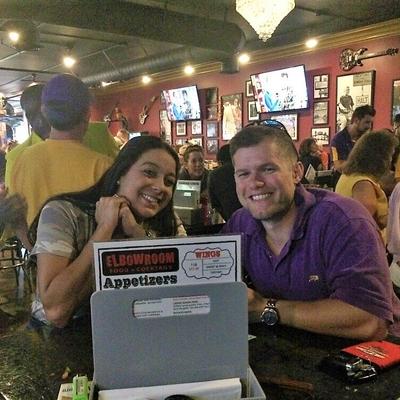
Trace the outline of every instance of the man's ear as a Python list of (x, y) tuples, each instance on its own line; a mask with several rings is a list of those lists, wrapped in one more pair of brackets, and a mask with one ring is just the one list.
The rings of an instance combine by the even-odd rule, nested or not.
[(304, 175), (304, 168), (303, 164), (299, 161), (297, 161), (294, 166), (293, 169), (293, 174), (294, 180), (296, 184), (300, 183)]

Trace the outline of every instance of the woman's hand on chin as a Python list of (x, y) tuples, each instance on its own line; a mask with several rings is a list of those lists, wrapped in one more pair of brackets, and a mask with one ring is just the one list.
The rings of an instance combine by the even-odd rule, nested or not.
[(97, 229), (100, 229), (110, 233), (110, 239), (118, 224), (119, 218), (119, 211), (121, 206), (124, 202), (124, 198), (114, 197), (101, 197), (96, 203), (95, 217), (97, 224)]
[(123, 231), (126, 236), (132, 238), (140, 238), (146, 236), (146, 232), (142, 226), (137, 222), (135, 217), (126, 202), (121, 205), (119, 211), (119, 215), (121, 222)]

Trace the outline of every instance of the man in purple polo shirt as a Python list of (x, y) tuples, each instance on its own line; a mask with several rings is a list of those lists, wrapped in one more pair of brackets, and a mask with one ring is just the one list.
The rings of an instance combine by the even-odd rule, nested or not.
[(344, 163), (347, 159), (356, 141), (365, 133), (372, 128), (373, 119), (376, 113), (375, 109), (369, 105), (365, 105), (356, 108), (352, 114), (350, 124), (336, 134), (333, 138), (330, 144), (331, 150), (331, 158), (335, 172), (335, 182), (337, 182), (343, 169)]
[(226, 233), (242, 233), (244, 242), (244, 266), (251, 282), (248, 292), (250, 322), (261, 321), (270, 326), (278, 323), (318, 333), (368, 340), (385, 338), (388, 329), (395, 334), (400, 334), (400, 304), (393, 292), (385, 252), (377, 226), (365, 209), (354, 200), (342, 197), (332, 192), (316, 189), (306, 190), (300, 183), (304, 171), (293, 143), (286, 131), (269, 126), (259, 126), (246, 127), (229, 142), (235, 170), (235, 177), (237, 193), (243, 208), (235, 212), (222, 230)]

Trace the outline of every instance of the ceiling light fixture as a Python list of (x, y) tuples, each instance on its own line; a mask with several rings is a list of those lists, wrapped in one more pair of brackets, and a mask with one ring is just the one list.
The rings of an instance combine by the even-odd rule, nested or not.
[(40, 49), (39, 38), (39, 32), (34, 23), (30, 21), (26, 20), (8, 20), (1, 26), (0, 30), (7, 32), (9, 43), (3, 43), (19, 51), (34, 51)]
[(20, 36), (19, 32), (15, 31), (14, 32), (13, 30), (8, 32), (8, 36), (11, 41), (11, 42), (16, 43), (19, 41)]
[(319, 41), (315, 38), (312, 38), (308, 39), (305, 43), (306, 47), (312, 49), (310, 48), (315, 48), (317, 46), (318, 42)]
[(66, 68), (72, 68), (75, 64), (77, 60), (72, 56), (70, 55), (65, 55), (63, 58), (63, 63)]
[(250, 61), (250, 57), (247, 53), (243, 53), (239, 55), (238, 60), (240, 64), (246, 64)]
[(150, 76), (146, 75), (145, 74), (142, 78), (142, 82), (143, 84), (147, 84), (151, 82), (151, 80), (152, 80)]
[(236, 0), (236, 11), (244, 17), (249, 23), (259, 36), (260, 39), (265, 42), (271, 37), (276, 28), (285, 16), (286, 17), (295, 6), (295, 0)]
[(193, 74), (195, 70), (194, 69), (191, 65), (186, 65), (184, 68), (184, 73), (187, 75), (191, 75)]

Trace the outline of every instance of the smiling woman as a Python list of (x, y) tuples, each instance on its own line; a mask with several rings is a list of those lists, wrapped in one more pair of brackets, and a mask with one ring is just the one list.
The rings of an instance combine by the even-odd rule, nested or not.
[(65, 327), (73, 317), (78, 318), (87, 312), (89, 298), (93, 290), (93, 278), (92, 261), (93, 253), (92, 242), (109, 240), (115, 238), (142, 238), (148, 236), (171, 236), (184, 234), (173, 212), (172, 198), (175, 190), (179, 164), (177, 154), (169, 145), (158, 138), (150, 136), (133, 138), (126, 144), (111, 167), (96, 184), (85, 191), (58, 196), (49, 200), (42, 209), (31, 228), (31, 238), (34, 243), (32, 254), (36, 255), (38, 268), (37, 279), (38, 292), (32, 307), (32, 322), (36, 325), (54, 325), (58, 327)]

